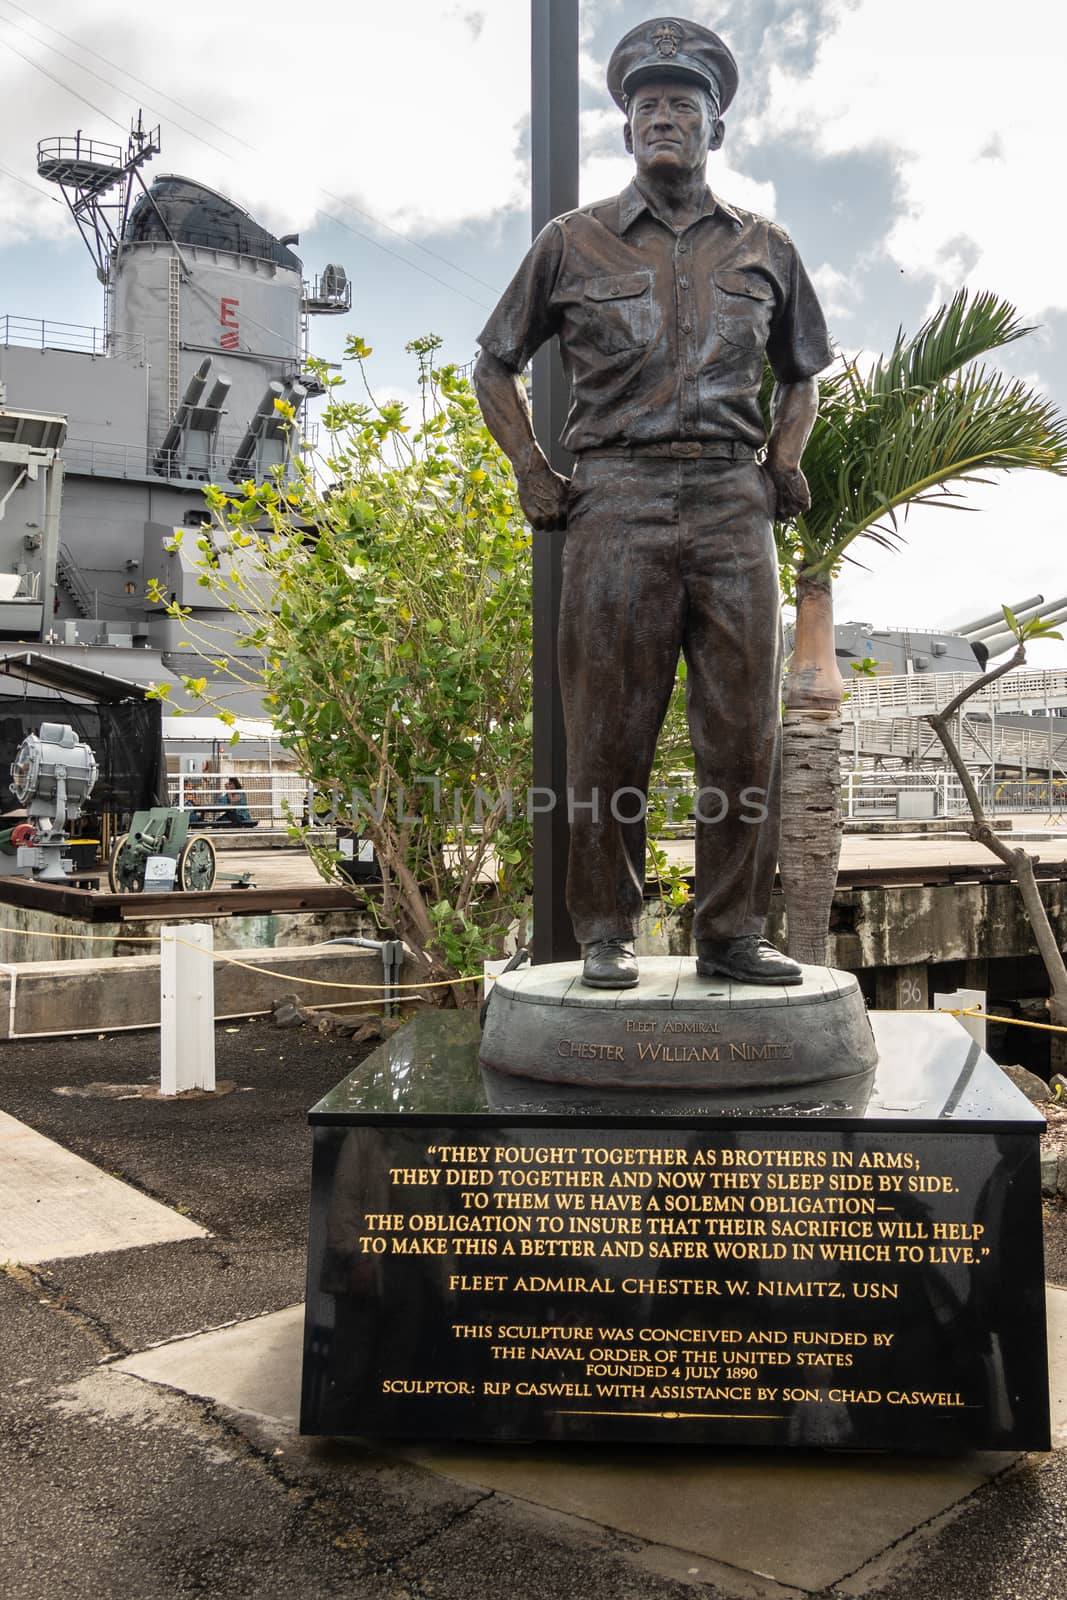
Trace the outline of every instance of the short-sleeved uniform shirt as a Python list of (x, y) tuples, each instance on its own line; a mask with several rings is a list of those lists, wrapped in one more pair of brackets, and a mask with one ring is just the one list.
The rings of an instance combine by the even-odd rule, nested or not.
[(798, 382), (814, 376), (832, 360), (825, 322), (810, 280), (788, 235), (774, 223), (716, 200), (706, 189), (702, 214), (681, 232), (659, 218), (635, 183), (620, 195), (554, 219), (538, 236), (479, 337), (481, 347), (518, 372), (547, 339), (557, 334), (572, 399), (561, 441), (571, 452), (621, 444), (726, 441), (762, 448), (767, 438), (758, 401), (765, 353), (779, 382)]

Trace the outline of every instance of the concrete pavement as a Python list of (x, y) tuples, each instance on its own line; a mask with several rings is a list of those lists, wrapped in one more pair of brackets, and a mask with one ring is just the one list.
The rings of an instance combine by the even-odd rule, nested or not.
[[(7, 1267), (0, 1279), (0, 1594), (23, 1596), (318, 1596), (511, 1599), (859, 1595), (898, 1600), (924, 1592), (949, 1600), (1061, 1600), (1067, 1585), (1067, 1450), (1018, 1460), (984, 1455), (957, 1461), (768, 1451), (389, 1449), (355, 1441), (299, 1440), (293, 1425), (307, 1187), (306, 1107), (353, 1065), (352, 1045), (256, 1021), (218, 1034), (218, 1074), (238, 1084), (224, 1100), (107, 1100), (55, 1092), (96, 1081), (142, 1083), (153, 1076), (155, 1035), (5, 1045), (0, 1060), (0, 1108), (206, 1234)], [(1048, 1209), (1049, 1277), (1067, 1287), (1067, 1217)], [(1062, 1374), (1067, 1292), (1050, 1295)], [(1067, 1404), (1062, 1383), (1057, 1398), (1061, 1445)]]
[[(951, 1459), (788, 1451), (515, 1447), (445, 1446), (389, 1447), (389, 1453), (473, 1488), (569, 1515), (656, 1546), (680, 1572), (687, 1559), (758, 1586), (761, 1579), (808, 1594), (851, 1580), (875, 1560), (1015, 1466), (1016, 1456), (990, 1452)], [(298, 1423), (303, 1308), (299, 1306), (141, 1352), (107, 1369), (115, 1379), (131, 1375), (255, 1418), (263, 1433), (292, 1455)], [(1067, 1449), (1067, 1289), (1048, 1289), (1054, 1447)], [(775, 1504), (775, 1517), (753, 1518), (749, 1510), (763, 1499)]]

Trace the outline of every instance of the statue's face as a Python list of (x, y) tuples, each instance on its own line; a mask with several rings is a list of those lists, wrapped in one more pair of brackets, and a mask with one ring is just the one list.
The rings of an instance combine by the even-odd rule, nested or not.
[(696, 83), (666, 77), (647, 79), (639, 84), (630, 100), (625, 140), (627, 149), (634, 155), (639, 174), (664, 177), (699, 170), (705, 162), (709, 149), (717, 149), (722, 142), (723, 125), (714, 115), (707, 96)]

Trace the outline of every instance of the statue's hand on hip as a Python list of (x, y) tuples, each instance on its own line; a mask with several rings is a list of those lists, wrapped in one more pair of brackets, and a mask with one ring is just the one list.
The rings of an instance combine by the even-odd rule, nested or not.
[(557, 473), (545, 462), (535, 465), (518, 477), (518, 490), (521, 507), (532, 529), (536, 531), (551, 531), (565, 528), (567, 523), (567, 506), (571, 481)]
[(769, 459), (763, 464), (774, 488), (776, 505), (775, 516), (778, 521), (790, 521), (809, 509), (811, 504), (810, 490), (805, 475), (799, 467), (785, 468), (774, 463)]

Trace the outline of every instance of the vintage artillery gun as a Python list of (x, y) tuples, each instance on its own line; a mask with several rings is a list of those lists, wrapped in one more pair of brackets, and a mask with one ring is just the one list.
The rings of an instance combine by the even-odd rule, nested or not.
[[(149, 863), (160, 858), (174, 861), (173, 883), (180, 890), (211, 890), (216, 880), (216, 852), (211, 840), (202, 834), (189, 838), (191, 813), (177, 808), (155, 807), (134, 813), (129, 830), (116, 838), (110, 851), (108, 873), (111, 890), (116, 893), (142, 893), (151, 870)], [(161, 872), (155, 886), (163, 888), (168, 884)]]

